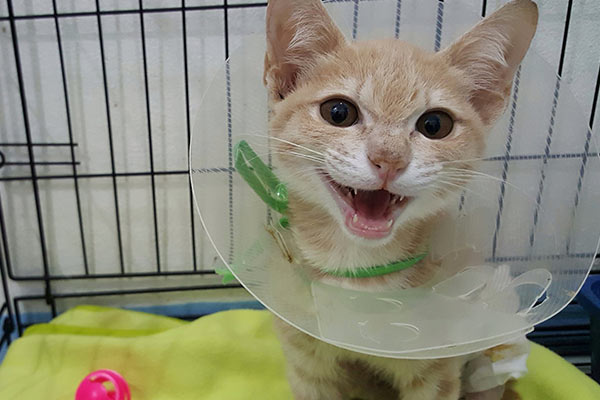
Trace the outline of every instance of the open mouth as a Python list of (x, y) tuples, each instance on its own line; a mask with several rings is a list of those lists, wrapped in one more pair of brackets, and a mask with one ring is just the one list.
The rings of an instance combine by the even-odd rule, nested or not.
[(397, 218), (410, 200), (410, 198), (392, 193), (384, 189), (376, 190), (363, 190), (350, 187), (339, 184), (332, 179), (329, 175), (323, 174), (322, 177), (326, 185), (332, 194), (344, 217), (346, 226), (352, 233), (360, 237), (370, 239), (381, 239), (387, 237), (391, 232)]

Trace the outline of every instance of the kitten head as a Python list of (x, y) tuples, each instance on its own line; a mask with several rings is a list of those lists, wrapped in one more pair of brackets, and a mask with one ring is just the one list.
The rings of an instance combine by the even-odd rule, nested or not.
[(270, 124), (272, 143), (276, 149), (278, 172), (288, 185), (291, 199), (290, 211), (296, 221), (320, 218), (297, 226), (305, 234), (323, 238), (344, 232), (344, 238), (354, 246), (382, 247), (390, 244), (402, 228), (438, 213), (459, 193), (466, 180), (464, 171), (471, 168), (471, 160), (482, 156), (486, 135), (497, 118), (503, 113), (510, 95), (513, 77), (531, 42), (537, 26), (537, 7), (531, 0), (514, 0), (480, 23), (445, 50), (433, 54), (398, 40), (348, 42), (332, 21), (319, 0), (270, 0), (267, 11), (267, 53), (265, 59), (265, 82), (270, 94), (272, 111)]

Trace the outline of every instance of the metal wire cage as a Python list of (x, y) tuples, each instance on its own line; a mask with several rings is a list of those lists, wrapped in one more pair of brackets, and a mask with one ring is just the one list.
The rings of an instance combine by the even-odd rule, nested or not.
[[(194, 111), (210, 78), (248, 29), (256, 29), (263, 19), (266, 3), (237, 0), (28, 0), (24, 1), (0, 0), (0, 269), (3, 297), (0, 315), (4, 324), (0, 348), (9, 344), (15, 330), (19, 334), (31, 323), (47, 320), (75, 303), (96, 302), (118, 305), (184, 302), (203, 292), (217, 299), (235, 295), (238, 285), (221, 285), (214, 271), (216, 255), (204, 238), (194, 207), (186, 166)], [(595, 123), (600, 83), (600, 44), (592, 43), (594, 18), (600, 15), (600, 9), (589, 2), (549, 0), (539, 2), (542, 8), (541, 40), (544, 44), (542, 53), (565, 81), (575, 86), (579, 101), (588, 109), (590, 126)], [(542, 326), (532, 337), (568, 356), (585, 369), (588, 365), (589, 323), (570, 307), (576, 317)], [(432, 20), (436, 50), (441, 46), (444, 32), (444, 1), (430, 0), (434, 5)], [(469, 5), (482, 16), (502, 1), (468, 0)], [(337, 0), (354, 4), (352, 30), (356, 32), (361, 11), (360, 3), (367, 0)], [(396, 35), (402, 27), (402, 0), (396, 0)], [(231, 173), (231, 168), (218, 168), (214, 173)], [(236, 229), (231, 220), (229, 230)]]

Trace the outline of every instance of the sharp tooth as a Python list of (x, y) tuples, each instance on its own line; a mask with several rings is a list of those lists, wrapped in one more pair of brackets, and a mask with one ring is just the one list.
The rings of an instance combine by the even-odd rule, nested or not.
[(391, 219), (387, 222), (387, 227), (389, 228), (393, 225), (394, 221), (395, 220)]
[(357, 190), (355, 188), (351, 188), (351, 190), (354, 196), (358, 195), (357, 194)]
[(401, 202), (406, 198), (404, 196), (400, 196), (399, 199), (400, 203)]
[(394, 195), (391, 200), (391, 204), (393, 205), (397, 203), (396, 202), (398, 201), (398, 196)]
[(352, 221), (355, 223), (356, 223), (358, 222), (358, 218), (357, 214), (354, 214)]

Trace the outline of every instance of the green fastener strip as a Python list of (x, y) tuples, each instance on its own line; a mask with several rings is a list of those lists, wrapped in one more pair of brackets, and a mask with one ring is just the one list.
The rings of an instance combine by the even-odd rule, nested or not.
[(279, 180), (267, 165), (263, 162), (246, 141), (240, 141), (234, 148), (235, 169), (259, 197), (270, 207), (281, 214), (286, 212), (288, 204), (288, 195), (286, 186)]

